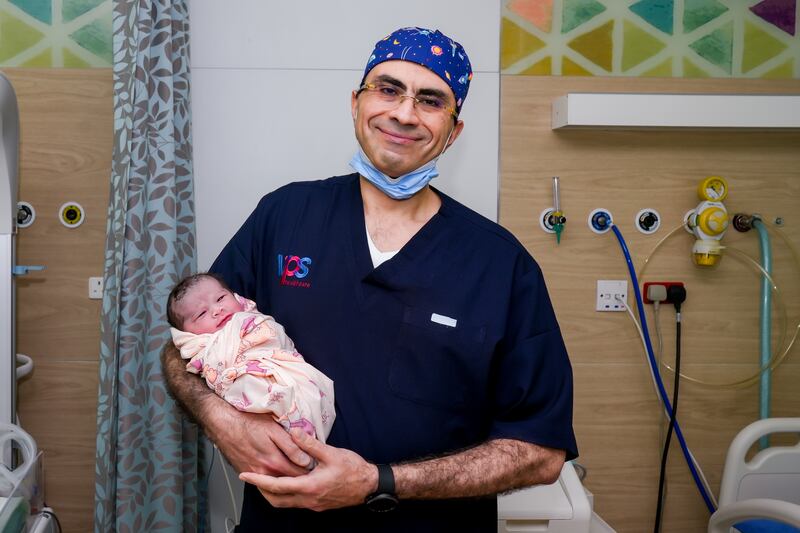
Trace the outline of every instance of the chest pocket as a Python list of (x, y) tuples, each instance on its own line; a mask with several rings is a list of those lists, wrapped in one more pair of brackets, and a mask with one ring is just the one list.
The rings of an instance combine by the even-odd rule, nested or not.
[[(414, 307), (406, 307), (392, 359), (388, 378), (390, 390), (397, 396), (422, 404), (447, 409), (462, 410), (484, 402), (486, 394), (486, 381), (489, 372), (490, 356), (484, 351), (486, 328), (457, 321), (455, 327), (432, 321), (433, 310)], [(440, 321), (451, 322), (445, 319), (436, 318)]]

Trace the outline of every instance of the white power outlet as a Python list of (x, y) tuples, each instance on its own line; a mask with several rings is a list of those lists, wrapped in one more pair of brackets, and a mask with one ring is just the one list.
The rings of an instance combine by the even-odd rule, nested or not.
[[(627, 295), (628, 291), (627, 284), (627, 280), (597, 280), (596, 311), (625, 311), (625, 306), (627, 306)], [(624, 304), (619, 301), (621, 299)]]
[(103, 277), (90, 277), (88, 281), (88, 295), (89, 299), (102, 299), (103, 293)]

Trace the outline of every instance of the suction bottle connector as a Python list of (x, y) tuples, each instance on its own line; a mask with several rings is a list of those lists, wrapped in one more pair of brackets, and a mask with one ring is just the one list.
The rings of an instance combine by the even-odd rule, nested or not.
[(728, 195), (728, 186), (727, 181), (718, 176), (712, 176), (703, 180), (698, 187), (698, 195), (701, 201), (695, 209), (687, 213), (686, 220), (686, 229), (697, 237), (693, 249), (693, 261), (699, 266), (714, 266), (719, 263), (724, 246), (720, 242), (729, 224), (729, 218), (726, 208), (722, 202)]

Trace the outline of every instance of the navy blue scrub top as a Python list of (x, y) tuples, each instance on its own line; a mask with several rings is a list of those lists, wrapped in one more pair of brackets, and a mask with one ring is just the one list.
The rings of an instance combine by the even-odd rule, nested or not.
[[(439, 212), (392, 258), (375, 269), (369, 254), (358, 174), (311, 182), (292, 183), (266, 195), (210, 268), (223, 276), (234, 291), (255, 301), (260, 311), (276, 317), (306, 360), (334, 380), (336, 418), (327, 444), (353, 450), (372, 463), (393, 463), (451, 452), (495, 438), (510, 438), (566, 450), (568, 460), (578, 455), (572, 427), (572, 370), (539, 266), (509, 232), (436, 190), (442, 202)], [(496, 531), (496, 499), (405, 501), (392, 513), (373, 513), (361, 507), (322, 513), (273, 509), (253, 487), (247, 486), (240, 531), (311, 531), (409, 531)]]

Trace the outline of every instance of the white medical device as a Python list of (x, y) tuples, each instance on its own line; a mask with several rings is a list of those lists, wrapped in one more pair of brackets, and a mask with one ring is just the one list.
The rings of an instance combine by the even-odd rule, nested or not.
[[(14, 324), (15, 294), (14, 286), (15, 246), (18, 182), (19, 115), (15, 92), (7, 78), (0, 72), (0, 423), (15, 423), (16, 373), (15, 331)], [(8, 459), (6, 447), (0, 447), (4, 459)]]

